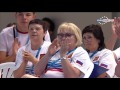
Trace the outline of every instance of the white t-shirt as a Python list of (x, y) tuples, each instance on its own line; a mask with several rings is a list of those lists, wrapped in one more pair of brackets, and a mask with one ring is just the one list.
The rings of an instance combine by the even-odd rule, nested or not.
[[(81, 71), (82, 73), (80, 77), (81, 78), (82, 78), (87, 74), (88, 68), (90, 68), (92, 64), (93, 67), (93, 64), (90, 59), (88, 53), (81, 47), (79, 47), (75, 49), (71, 55), (72, 55), (69, 60), (70, 60), (70, 64), (71, 63), (73, 67), (75, 67)], [(47, 69), (43, 76), (41, 77), (46, 78), (64, 78), (64, 74), (62, 70), (61, 60), (60, 59), (60, 55), (59, 51), (54, 55), (53, 56), (49, 61), (47, 65)], [(68, 56), (69, 58), (69, 55)]]
[[(12, 53), (12, 44), (13, 46), (14, 38), (13, 27), (9, 27), (4, 29), (3, 29), (0, 34), (0, 51), (4, 51), (7, 52), (7, 55), (11, 55)], [(22, 46), (26, 44), (28, 40), (28, 33), (23, 34), (25, 33), (16, 32), (18, 33), (18, 37), (17, 35), (18, 39), (19, 43), (20, 41), (20, 46)], [(16, 30), (15, 29), (15, 31), (16, 31)]]
[[(109, 69), (106, 73), (108, 74), (111, 79), (113, 77), (115, 72), (115, 68), (117, 64), (114, 58), (114, 56), (111, 50), (106, 49), (102, 49), (104, 50), (99, 51), (95, 54), (93, 55), (95, 56), (91, 57), (91, 59), (93, 63), (103, 67), (107, 69)], [(89, 53), (89, 57), (90, 56), (94, 53)]]
[[(16, 68), (19, 68), (21, 64), (23, 61), (23, 54), (22, 54), (24, 49), (25, 50), (26, 50), (30, 52), (31, 52), (35, 57), (38, 52), (38, 50), (32, 50), (31, 47), (31, 43), (28, 43), (28, 44), (24, 46), (19, 49), (17, 54), (15, 64), (16, 62)], [(50, 42), (46, 41), (44, 41), (43, 45), (42, 45), (39, 53), (37, 58), (39, 59), (40, 58), (47, 53), (48, 47), (52, 44)], [(32, 74), (30, 72), (30, 70), (31, 70), (33, 65), (32, 62), (28, 61), (26, 68), (26, 73)]]
[[(7, 55), (11, 55), (12, 53), (12, 45), (14, 41), (14, 38), (13, 27), (9, 27), (4, 29), (3, 29), (0, 34), (0, 51), (4, 51), (7, 52)], [(19, 43), (20, 41), (20, 46), (23, 46), (27, 44), (30, 40), (29, 41), (28, 33), (22, 33), (18, 31), (15, 29), (15, 33), (18, 38)], [(45, 38), (46, 36), (45, 41), (50, 41), (51, 42), (48, 30), (45, 36)]]
[(45, 36), (45, 41), (50, 41), (51, 43), (50, 35), (48, 31), (48, 29)]

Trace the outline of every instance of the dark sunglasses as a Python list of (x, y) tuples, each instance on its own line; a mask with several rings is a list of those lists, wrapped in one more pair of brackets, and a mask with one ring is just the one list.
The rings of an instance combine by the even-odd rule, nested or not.
[(68, 33), (62, 34), (64, 33), (60, 33), (56, 35), (59, 37), (70, 37), (75, 34)]

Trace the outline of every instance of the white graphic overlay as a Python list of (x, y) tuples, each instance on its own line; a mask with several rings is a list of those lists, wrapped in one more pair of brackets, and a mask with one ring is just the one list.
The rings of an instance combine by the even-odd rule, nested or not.
[(115, 20), (113, 19), (109, 19), (108, 17), (104, 16), (98, 19), (97, 20), (98, 23), (102, 25), (103, 25), (109, 22), (113, 22)]

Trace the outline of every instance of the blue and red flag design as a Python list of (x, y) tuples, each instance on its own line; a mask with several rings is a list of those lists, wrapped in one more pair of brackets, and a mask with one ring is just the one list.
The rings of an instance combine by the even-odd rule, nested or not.
[(102, 63), (100, 66), (106, 68), (109, 66), (107, 65)]
[(80, 64), (82, 67), (83, 63), (81, 61), (77, 60), (76, 63)]
[(95, 61), (99, 60), (99, 56), (98, 56), (94, 58), (93, 61)]

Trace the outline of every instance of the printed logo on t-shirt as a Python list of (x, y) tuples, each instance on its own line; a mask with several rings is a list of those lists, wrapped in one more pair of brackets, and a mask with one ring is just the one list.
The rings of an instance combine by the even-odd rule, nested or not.
[(44, 55), (46, 54), (40, 54), (40, 60)]
[(82, 67), (83, 63), (81, 61), (77, 60), (76, 63), (80, 64)]
[(100, 66), (106, 68), (108, 67), (108, 65), (101, 63)]
[(67, 57), (70, 58), (72, 57), (72, 54), (71, 54)]
[(99, 56), (96, 56), (93, 60), (93, 62), (95, 62), (99, 60)]

